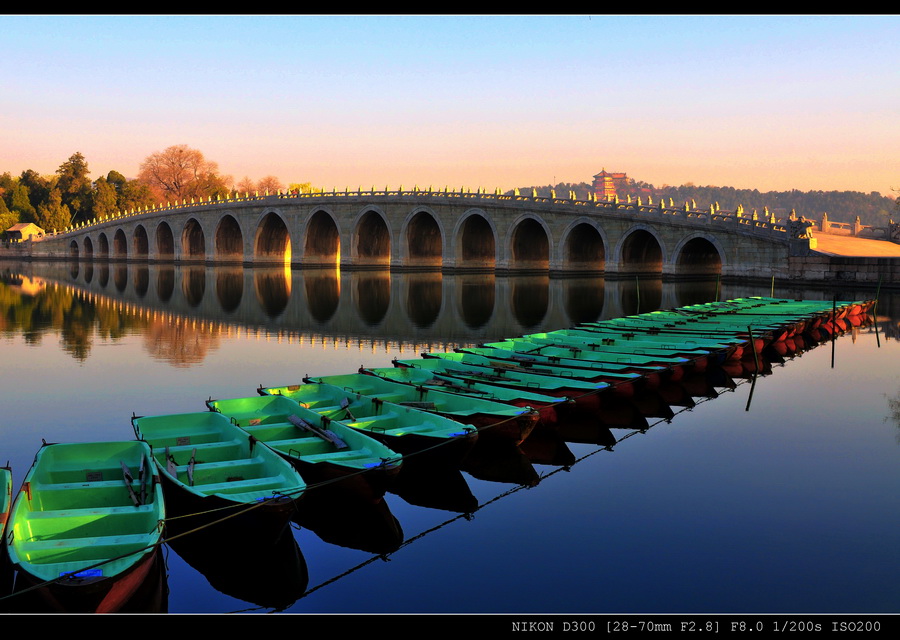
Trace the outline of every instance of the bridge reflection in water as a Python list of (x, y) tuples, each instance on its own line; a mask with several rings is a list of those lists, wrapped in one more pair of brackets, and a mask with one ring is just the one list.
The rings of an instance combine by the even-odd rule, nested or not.
[(551, 278), (546, 275), (497, 276), (492, 274), (393, 273), (385, 270), (345, 272), (332, 269), (307, 269), (220, 267), (92, 263), (26, 264), (26, 272), (42, 274), (34, 282), (55, 282), (100, 305), (113, 305), (119, 314), (150, 319), (163, 318), (171, 325), (174, 318), (202, 324), (211, 332), (241, 330), (261, 332), (285, 339), (331, 339), (364, 343), (391, 343), (436, 348), (442, 345), (500, 338), (548, 328), (564, 328), (573, 324), (709, 300), (716, 295), (717, 281), (664, 283), (658, 277), (609, 281), (597, 277)]

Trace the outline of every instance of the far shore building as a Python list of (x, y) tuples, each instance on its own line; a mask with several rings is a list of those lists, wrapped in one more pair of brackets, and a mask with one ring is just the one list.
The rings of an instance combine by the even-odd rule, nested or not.
[(21, 242), (25, 240), (42, 237), (45, 233), (43, 229), (32, 223), (18, 223), (7, 229), (4, 235), (6, 239), (12, 242)]
[(594, 180), (592, 187), (595, 198), (599, 201), (613, 201), (617, 196), (619, 200), (624, 200), (629, 197), (634, 198), (642, 197), (646, 198), (655, 196), (653, 188), (643, 183), (636, 183), (628, 178), (625, 172), (608, 172), (604, 169), (599, 173), (593, 176)]
[(601, 172), (593, 176), (593, 192), (597, 199), (601, 201), (610, 201), (614, 199), (618, 193), (623, 193), (628, 181), (626, 173), (608, 173), (604, 167)]

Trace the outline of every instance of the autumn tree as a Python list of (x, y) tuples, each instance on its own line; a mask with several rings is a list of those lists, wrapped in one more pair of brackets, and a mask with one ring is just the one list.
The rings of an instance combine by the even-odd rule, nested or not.
[(202, 153), (185, 145), (175, 145), (147, 157), (140, 166), (138, 179), (146, 184), (160, 201), (179, 200), (220, 195), (227, 195), (230, 189), (231, 177), (220, 175), (217, 163), (206, 160)]
[(279, 181), (277, 177), (269, 175), (263, 178), (257, 183), (256, 190), (261, 193), (265, 193), (267, 191), (271, 194), (276, 193), (283, 190), (284, 188), (283, 184)]
[(277, 177), (269, 175), (263, 178), (259, 181), (255, 182), (246, 176), (234, 186), (239, 193), (252, 193), (257, 192), (261, 194), (267, 192), (271, 194), (284, 190), (284, 186)]
[(246, 176), (235, 185), (235, 189), (240, 193), (252, 193), (255, 189), (255, 182), (248, 176)]
[(322, 192), (321, 188), (312, 187), (311, 183), (307, 182), (308, 183), (290, 183), (288, 186), (288, 190), (292, 193), (317, 193)]

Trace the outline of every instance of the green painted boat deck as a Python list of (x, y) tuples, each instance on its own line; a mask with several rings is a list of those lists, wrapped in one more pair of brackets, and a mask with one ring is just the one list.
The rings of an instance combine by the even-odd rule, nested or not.
[[(18, 495), (9, 520), (6, 539), (11, 561), (40, 580), (53, 580), (62, 574), (79, 571), (104, 560), (115, 559), (93, 570), (96, 574), (108, 577), (121, 574), (155, 548), (160, 541), (165, 512), (161, 487), (153, 481), (154, 469), (149, 446), (141, 442), (123, 442), (46, 445), (39, 451)], [(145, 504), (135, 506), (128, 491), (120, 461), (128, 466), (134, 478), (130, 486), (138, 496), (141, 490), (138, 469), (143, 459), (147, 475)]]
[[(299, 497), (305, 488), (305, 483), (289, 463), (263, 445), (252, 446), (248, 435), (233, 425), (223, 416), (208, 411), (191, 413), (141, 417), (132, 420), (136, 435), (151, 445), (158, 468), (187, 491), (203, 496), (218, 496), (225, 500), (237, 503), (250, 503), (273, 497), (276, 493)], [(166, 457), (167, 449), (176, 466), (174, 477), (168, 472)], [(191, 458), (195, 460), (192, 471), (193, 485), (188, 473)]]
[[(400, 456), (384, 445), (362, 433), (351, 428), (339, 420), (323, 421), (322, 416), (287, 397), (276, 395), (259, 395), (251, 397), (216, 400), (207, 403), (210, 408), (231, 420), (241, 429), (289, 459), (295, 459), (309, 464), (328, 463), (359, 470), (377, 467), (387, 464), (396, 465), (400, 464)], [(289, 420), (293, 415), (323, 430), (332, 431), (347, 447), (342, 448), (297, 426)]]

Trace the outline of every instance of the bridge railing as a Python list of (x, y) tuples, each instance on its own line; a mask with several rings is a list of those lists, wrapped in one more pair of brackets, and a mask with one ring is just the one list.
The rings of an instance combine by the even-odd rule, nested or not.
[(401, 198), (405, 197), (476, 200), (500, 203), (553, 206), (564, 208), (578, 208), (588, 215), (595, 213), (636, 216), (640, 218), (667, 217), (692, 223), (731, 227), (732, 231), (762, 235), (779, 240), (788, 240), (790, 219), (779, 220), (766, 212), (760, 217), (755, 211), (749, 215), (745, 214), (740, 206), (736, 211), (722, 211), (713, 206), (706, 210), (690, 207), (687, 202), (683, 207), (666, 206), (661, 200), (657, 205), (651, 202), (643, 203), (640, 198), (633, 202), (605, 201), (540, 195), (504, 194), (497, 190), (490, 193), (480, 188), (474, 191), (462, 188), (458, 191), (425, 189), (400, 189), (346, 190), (308, 193), (290, 192), (242, 194), (236, 193), (226, 197), (214, 197), (185, 200), (175, 203), (155, 204), (119, 212), (74, 225), (59, 232), (52, 230), (47, 236), (62, 236), (81, 233), (90, 228), (106, 226), (136, 217), (181, 212), (197, 208), (231, 204), (345, 198)]

